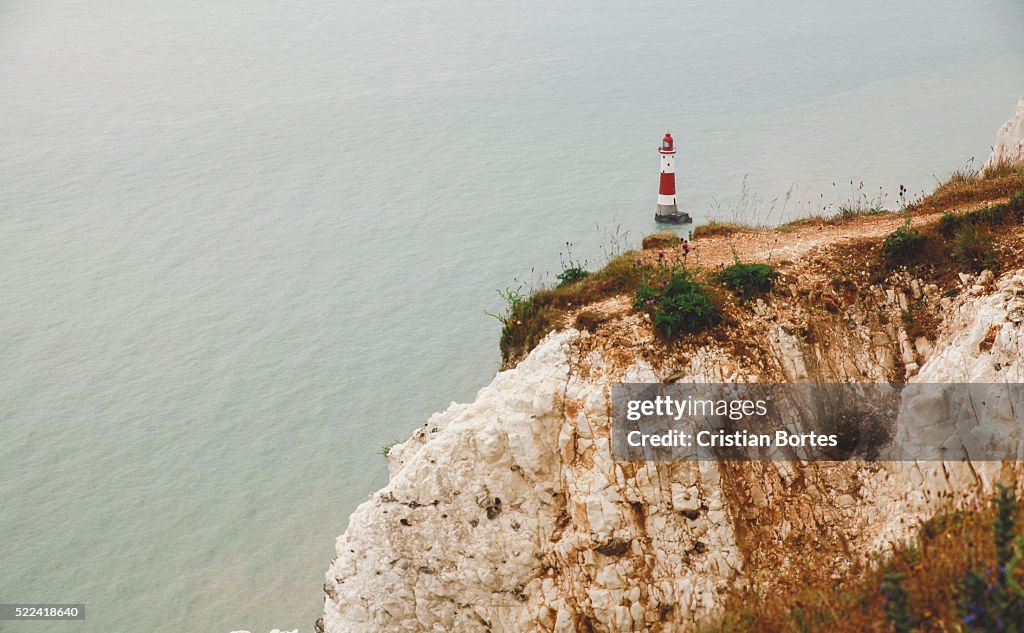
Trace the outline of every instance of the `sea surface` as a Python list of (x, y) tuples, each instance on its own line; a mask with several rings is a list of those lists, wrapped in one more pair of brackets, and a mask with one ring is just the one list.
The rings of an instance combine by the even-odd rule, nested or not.
[(592, 266), (653, 230), (661, 135), (670, 130), (677, 139), (680, 201), (697, 218), (773, 221), (880, 195), (892, 207), (900, 184), (920, 193), (973, 157), (980, 163), (1024, 88), (1024, 5), (1017, 0), (635, 2), (411, 0), (3, 0), (0, 4), (0, 602), (85, 602), (85, 622), (0, 623), (0, 631), (129, 632), (312, 630), (333, 545), (355, 507), (387, 479), (381, 447), (404, 437), (452, 400), (467, 401), (498, 369), (498, 290), (550, 280), (567, 254)]

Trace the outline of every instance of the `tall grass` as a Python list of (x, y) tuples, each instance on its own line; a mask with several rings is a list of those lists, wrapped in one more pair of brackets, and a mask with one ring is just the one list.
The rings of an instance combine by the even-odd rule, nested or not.
[(1024, 161), (1013, 161), (1003, 160), (983, 169), (975, 168), (973, 159), (949, 175), (945, 181), (937, 181), (936, 189), (920, 201), (911, 205), (911, 209), (927, 209), (944, 210), (958, 205), (988, 201), (1011, 196), (1024, 188)]
[(892, 553), (855, 568), (846, 580), (838, 581), (827, 573), (806, 581), (791, 591), (771, 591), (755, 586), (735, 589), (727, 598), (725, 612), (717, 622), (702, 627), (702, 633), (782, 633), (792, 631), (807, 633), (862, 633), (866, 631), (950, 631), (977, 632), (1021, 630), (1017, 628), (999, 628), (997, 621), (1021, 626), (1022, 595), (1017, 594), (1024, 570), (1018, 569), (1024, 543), (1018, 532), (1022, 512), (1014, 492), (1002, 487), (989, 503), (977, 503), (965, 509), (941, 512), (922, 524), (915, 539), (896, 545)]

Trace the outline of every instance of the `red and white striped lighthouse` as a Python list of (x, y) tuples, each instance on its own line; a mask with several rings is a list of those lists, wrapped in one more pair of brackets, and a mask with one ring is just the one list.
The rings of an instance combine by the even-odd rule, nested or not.
[(678, 223), (683, 223), (691, 221), (689, 215), (678, 210), (676, 198), (675, 175), (675, 156), (676, 152), (672, 135), (666, 132), (659, 150), (661, 161), (660, 185), (655, 220), (660, 221)]

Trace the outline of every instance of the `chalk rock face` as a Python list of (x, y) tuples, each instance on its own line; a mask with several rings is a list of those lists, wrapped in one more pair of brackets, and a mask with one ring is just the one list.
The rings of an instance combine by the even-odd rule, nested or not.
[[(687, 351), (669, 366), (649, 361), (649, 330), (640, 316), (630, 312), (616, 329), (596, 334), (567, 329), (551, 334), (515, 368), (499, 373), (471, 404), (453, 404), (389, 452), (390, 482), (354, 512), (326, 577), (323, 628), (327, 633), (422, 631), (686, 631), (723, 606), (725, 591), (743, 577), (770, 588), (773, 582), (795, 582), (810, 569), (831, 575), (902, 537), (953, 492), (990, 489), (1003, 467), (1000, 463), (690, 462), (615, 462), (610, 449), (610, 387), (614, 382), (827, 381), (1000, 382), (1024, 382), (1024, 273), (1017, 270), (985, 286), (968, 281), (955, 299), (910, 278), (899, 278), (891, 287), (867, 286), (840, 311), (820, 307), (843, 296), (826, 283), (808, 298), (755, 303), (742, 350), (715, 342)], [(912, 341), (899, 324), (909, 302), (943, 307), (944, 322), (936, 339)]]
[[(327, 575), (324, 629), (331, 633), (358, 631), (576, 631), (585, 622), (595, 630), (635, 631), (676, 611), (687, 620), (716, 606), (716, 592), (742, 567), (716, 463), (673, 464), (660, 468), (615, 463), (611, 458), (607, 367), (598, 354), (587, 359), (587, 378), (571, 372), (570, 343), (582, 334), (569, 330), (548, 336), (517, 368), (499, 374), (471, 405), (455, 405), (433, 417), (410, 440), (389, 452), (391, 482), (354, 512), (346, 533), (337, 540), (337, 557)], [(650, 368), (637, 363), (622, 377), (636, 381), (657, 380)]]
[(1024, 97), (1020, 97), (1016, 110), (998, 132), (996, 142), (991, 155), (986, 163), (986, 167), (993, 165), (1003, 160), (1015, 161), (1024, 160)]
[[(902, 405), (903, 412), (913, 411), (913, 415), (901, 415), (894, 443), (896, 449), (916, 454), (915, 446), (942, 447), (947, 459), (967, 457), (975, 461), (1001, 455), (1001, 459), (1014, 460), (1024, 453), (1024, 428), (1020, 428), (1014, 411), (1024, 409), (1024, 390), (1015, 384), (1024, 382), (1024, 358), (1020, 325), (1024, 318), (1024, 274), (1018, 273), (999, 279), (993, 294), (969, 299), (946, 318), (947, 334), (938, 341), (938, 349), (911, 382), (952, 384), (956, 387), (905, 389)], [(971, 387), (960, 387), (971, 382)]]

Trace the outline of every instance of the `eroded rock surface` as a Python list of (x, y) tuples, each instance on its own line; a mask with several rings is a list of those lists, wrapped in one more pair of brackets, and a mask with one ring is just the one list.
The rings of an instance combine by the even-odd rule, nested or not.
[[(905, 274), (894, 275), (884, 287), (867, 278), (837, 279), (808, 267), (784, 282), (770, 301), (758, 300), (727, 340), (710, 338), (667, 352), (654, 342), (648, 322), (619, 299), (593, 308), (608, 314), (594, 333), (566, 329), (548, 336), (518, 367), (498, 374), (471, 404), (451, 404), (389, 453), (390, 482), (355, 511), (327, 576), (324, 627), (328, 633), (368, 631), (686, 631), (721, 606), (725, 589), (744, 579), (782, 588), (821, 573), (837, 577), (858, 557), (882, 550), (942, 504), (954, 503), (967, 491), (983, 492), (1010, 467), (997, 463), (694, 463), (614, 462), (610, 450), (610, 384), (617, 381), (825, 381), (1024, 382), (1020, 330), (1024, 319), (1024, 271), (962, 279), (957, 296)], [(932, 336), (908, 334), (908, 313), (942, 320)]]

